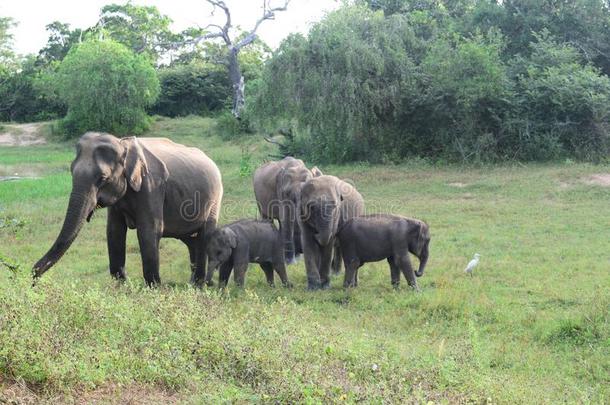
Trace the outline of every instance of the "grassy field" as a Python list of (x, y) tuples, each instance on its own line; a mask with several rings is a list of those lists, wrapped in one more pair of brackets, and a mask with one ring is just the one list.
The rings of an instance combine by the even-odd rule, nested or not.
[[(130, 281), (124, 285), (115, 284), (108, 275), (105, 242), (105, 210), (86, 225), (65, 257), (32, 289), (29, 269), (50, 246), (61, 228), (70, 187), (69, 163), (73, 155), (72, 144), (51, 143), (39, 146), (0, 149), (0, 176), (20, 173), (32, 178), (0, 183), (0, 254), (4, 261), (22, 266), (14, 274), (0, 265), (0, 403), (8, 400), (159, 403), (272, 402), (332, 403), (374, 402), (465, 403), (610, 403), (610, 188), (590, 181), (597, 174), (610, 174), (610, 167), (579, 164), (493, 166), (487, 167), (431, 166), (420, 162), (395, 166), (321, 166), (322, 171), (352, 180), (365, 198), (369, 211), (393, 212), (426, 220), (432, 229), (431, 255), (426, 274), (419, 280), (422, 292), (392, 289), (386, 262), (368, 265), (361, 270), (358, 289), (344, 291), (341, 278), (334, 278), (331, 290), (307, 293), (303, 261), (288, 270), (295, 289), (267, 288), (262, 271), (251, 266), (244, 290), (192, 289), (188, 283), (190, 274), (187, 250), (179, 241), (163, 240), (161, 247), (161, 288), (145, 289), (135, 233), (129, 232), (127, 265)], [(274, 148), (254, 137), (239, 143), (225, 143), (213, 135), (213, 121), (199, 118), (159, 119), (149, 135), (160, 135), (204, 149), (222, 170), (225, 193), (222, 222), (256, 215), (250, 174)], [(476, 251), (483, 257), (472, 279), (461, 272)]]

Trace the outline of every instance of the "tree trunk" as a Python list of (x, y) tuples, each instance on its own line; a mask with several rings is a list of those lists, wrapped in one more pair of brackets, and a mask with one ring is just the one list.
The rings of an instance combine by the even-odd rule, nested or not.
[(232, 47), (229, 50), (228, 60), (229, 58), (229, 74), (233, 89), (233, 102), (232, 113), (238, 120), (245, 105), (245, 97), (244, 93), (245, 87), (244, 79), (241, 73), (238, 58), (238, 54), (239, 50)]

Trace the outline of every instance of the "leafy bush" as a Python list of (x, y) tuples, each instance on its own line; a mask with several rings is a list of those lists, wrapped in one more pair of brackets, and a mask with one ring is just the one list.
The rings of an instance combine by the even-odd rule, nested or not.
[(32, 57), (28, 57), (20, 61), (19, 69), (0, 78), (0, 120), (7, 121), (27, 122), (45, 120), (51, 119), (63, 116), (66, 110), (62, 102), (52, 94), (46, 92), (41, 85), (42, 81), (43, 71), (37, 66), (36, 59)]
[(571, 46), (557, 43), (546, 32), (537, 36), (537, 42), (532, 45), (533, 51), (528, 63), (526, 72), (518, 76), (517, 80), (520, 96), (519, 112), (520, 124), (519, 135), (528, 134), (515, 142), (516, 146), (522, 147), (524, 158), (541, 159), (566, 155), (588, 160), (598, 160), (608, 156), (610, 150), (610, 78), (600, 73), (598, 69), (590, 65), (582, 65), (578, 52)]
[(161, 89), (159, 98), (152, 108), (152, 113), (172, 117), (194, 114), (201, 115), (207, 115), (223, 108), (230, 93), (230, 85), (226, 70), (217, 66), (204, 63), (193, 62), (187, 65), (179, 65), (161, 69), (158, 73)]
[(150, 121), (144, 109), (155, 101), (159, 92), (159, 83), (155, 72), (146, 57), (135, 55), (124, 46), (112, 41), (104, 41), (88, 41), (72, 48), (60, 65), (57, 75), (57, 87), (59, 94), (68, 106), (68, 113), (62, 123), (65, 132), (69, 135), (79, 135), (88, 130), (106, 131), (117, 134), (142, 133), (148, 126)]
[[(298, 151), (307, 159), (334, 162), (357, 161), (399, 161), (415, 156), (444, 161), (547, 160), (561, 158), (572, 158), (596, 161), (607, 159), (610, 152), (610, 79), (582, 57), (581, 53), (570, 44), (558, 42), (545, 30), (530, 35), (536, 40), (518, 56), (514, 54), (512, 39), (504, 36), (499, 27), (497, 10), (486, 9), (479, 1), (473, 12), (463, 4), (448, 7), (431, 2), (390, 1), (385, 3), (367, 2), (371, 7), (384, 9), (388, 15), (358, 6), (346, 6), (332, 13), (313, 27), (307, 38), (295, 34), (284, 40), (265, 67), (262, 77), (253, 87), (256, 96), (250, 106), (257, 125), (269, 132), (281, 127), (291, 129), (293, 134), (284, 149)], [(489, 28), (485, 32), (478, 31), (483, 15), (488, 15)]]
[(230, 140), (238, 138), (245, 134), (251, 134), (254, 132), (251, 128), (250, 121), (247, 114), (243, 114), (239, 119), (235, 118), (230, 111), (225, 111), (219, 115), (216, 121), (216, 127), (219, 136), (225, 140)]

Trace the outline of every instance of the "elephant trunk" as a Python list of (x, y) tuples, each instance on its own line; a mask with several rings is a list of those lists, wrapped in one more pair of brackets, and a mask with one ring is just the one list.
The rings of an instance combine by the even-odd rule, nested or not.
[(96, 202), (95, 188), (80, 187), (82, 188), (74, 188), (70, 196), (68, 207), (62, 228), (55, 242), (49, 250), (33, 267), (34, 277), (39, 277), (54, 265), (63, 256), (77, 236), (84, 222), (95, 208)]
[(417, 277), (421, 277), (424, 273), (425, 267), (427, 263), (428, 257), (428, 246), (426, 243), (426, 245), (422, 250), (419, 257), (420, 262), (419, 267), (415, 274)]
[(296, 263), (295, 256), (295, 250), (294, 235), (296, 215), (294, 211), (291, 207), (287, 206), (283, 210), (283, 217), (280, 224), (281, 228), (281, 235), (284, 247), (285, 263), (292, 264)]
[(330, 242), (334, 233), (333, 232), (330, 226), (326, 227), (315, 234), (314, 237), (320, 246), (327, 246)]

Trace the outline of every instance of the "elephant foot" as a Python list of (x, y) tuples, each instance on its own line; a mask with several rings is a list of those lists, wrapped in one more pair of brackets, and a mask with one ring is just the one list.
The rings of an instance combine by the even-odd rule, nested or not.
[(325, 290), (330, 289), (330, 281), (324, 281), (326, 282), (322, 282), (320, 286), (320, 289)]
[(114, 270), (116, 271), (110, 270), (111, 277), (116, 280), (121, 281), (125, 281), (126, 279), (126, 274), (123, 268), (118, 269), (120, 270)]
[(283, 286), (286, 288), (291, 289), (293, 288), (293, 284), (292, 283), (288, 281), (288, 282), (283, 283)]

